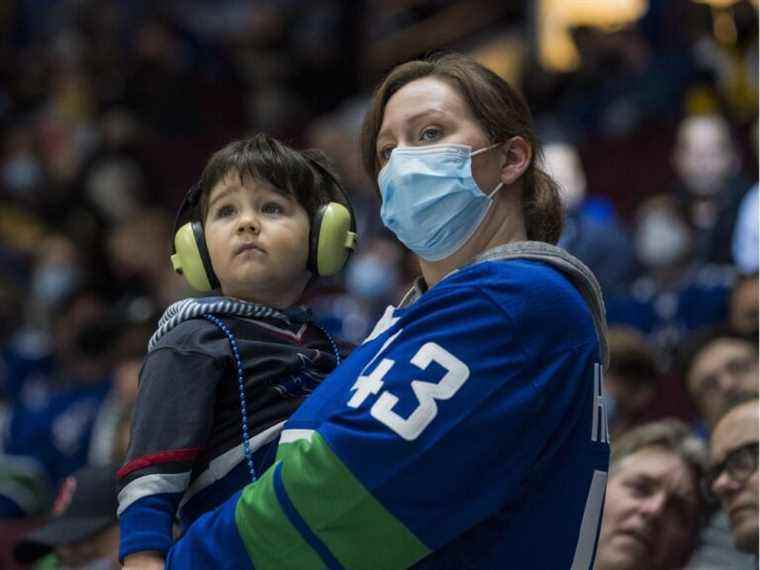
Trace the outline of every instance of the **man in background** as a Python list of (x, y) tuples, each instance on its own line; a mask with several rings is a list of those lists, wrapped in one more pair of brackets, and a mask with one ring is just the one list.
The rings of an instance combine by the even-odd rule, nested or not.
[(612, 455), (595, 566), (595, 570), (670, 570), (681, 567), (692, 553), (703, 516), (703, 504), (700, 492), (700, 485), (706, 458), (704, 443), (694, 436), (687, 425), (677, 420), (667, 420), (643, 425), (630, 431), (615, 444)]
[(685, 358), (684, 374), (686, 381), (686, 388), (699, 414), (705, 436), (713, 430), (718, 420), (737, 399), (758, 394), (758, 354), (756, 346), (749, 341), (727, 330), (706, 330), (693, 338)]
[(717, 424), (711, 437), (710, 464), (708, 487), (720, 501), (721, 507), (728, 518), (734, 544), (737, 549), (755, 556), (753, 567), (757, 567), (758, 537), (758, 399), (753, 399), (735, 406), (727, 412)]
[(117, 518), (115, 465), (82, 468), (63, 481), (54, 505), (52, 516), (47, 524), (30, 533), (17, 544), (14, 550), (15, 559), (21, 563), (37, 562), (37, 568), (54, 569), (118, 570), (120, 566), (118, 561), (119, 529)]

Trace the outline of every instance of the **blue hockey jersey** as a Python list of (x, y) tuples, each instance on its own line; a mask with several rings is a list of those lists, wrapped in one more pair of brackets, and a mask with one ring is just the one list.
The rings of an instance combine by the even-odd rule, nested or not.
[(597, 284), (587, 268), (556, 247), (528, 242), (498, 247), (397, 308), (390, 307), (365, 342), (303, 403), (284, 428), (274, 466), (217, 510), (201, 517), (168, 553), (167, 568), (210, 568), (301, 569), (320, 568), (380, 569), (423, 568), (591, 569), (603, 504), (609, 448), (602, 394), (602, 373), (606, 357), (604, 312)]

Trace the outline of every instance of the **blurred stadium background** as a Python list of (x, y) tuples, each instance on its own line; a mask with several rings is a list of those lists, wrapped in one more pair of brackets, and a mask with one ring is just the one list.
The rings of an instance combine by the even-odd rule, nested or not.
[[(568, 223), (560, 243), (594, 268), (604, 288), (611, 326), (622, 327), (652, 354), (657, 394), (641, 420), (673, 415), (696, 423), (678, 359), (689, 337), (705, 327), (722, 326), (757, 340), (757, 232), (758, 0), (355, 0), (4, 0), (0, 5), (0, 467), (0, 519), (14, 519), (17, 529), (47, 509), (59, 481), (83, 464), (118, 460), (123, 451), (140, 363), (157, 317), (170, 302), (192, 294), (169, 268), (168, 249), (173, 213), (210, 154), (230, 140), (264, 130), (295, 146), (322, 148), (338, 169), (359, 213), (360, 249), (342, 276), (316, 284), (308, 296), (319, 319), (335, 333), (357, 343), (387, 304), (394, 302), (416, 273), (414, 261), (380, 225), (377, 198), (359, 163), (358, 132), (371, 90), (387, 70), (403, 61), (444, 50), (467, 52), (516, 85), (529, 101), (545, 148), (545, 162), (563, 186)], [(0, 566), (11, 567), (3, 549)]]

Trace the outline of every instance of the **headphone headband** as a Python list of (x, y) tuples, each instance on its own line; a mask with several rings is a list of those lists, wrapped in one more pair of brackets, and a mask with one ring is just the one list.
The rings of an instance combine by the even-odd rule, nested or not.
[(186, 220), (184, 220), (184, 216), (187, 210), (194, 208), (197, 205), (200, 192), (200, 182), (196, 181), (189, 189), (184, 196), (179, 208), (176, 213), (171, 236), (170, 255), (176, 254), (176, 247), (174, 237)]
[(323, 165), (318, 161), (307, 154), (303, 154), (316, 169), (331, 182), (334, 187), (336, 187), (350, 213), (351, 223), (351, 231), (356, 233), (356, 217), (353, 205), (347, 193), (334, 175)]

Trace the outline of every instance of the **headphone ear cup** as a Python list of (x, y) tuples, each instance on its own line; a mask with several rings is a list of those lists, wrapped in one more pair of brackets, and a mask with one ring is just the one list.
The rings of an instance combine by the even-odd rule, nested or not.
[(356, 233), (352, 231), (352, 221), (351, 214), (345, 205), (336, 202), (332, 202), (319, 208), (312, 222), (311, 228), (309, 258), (309, 269), (318, 276), (330, 276), (339, 272), (344, 266), (350, 254), (354, 250), (356, 243)]
[(217, 278), (213, 271), (205, 241), (202, 225), (196, 221), (192, 221), (183, 225), (175, 234), (174, 243), (175, 253), (170, 257), (174, 271), (184, 276), (189, 285), (199, 292), (208, 292), (219, 286)]

